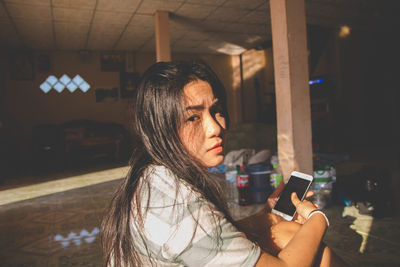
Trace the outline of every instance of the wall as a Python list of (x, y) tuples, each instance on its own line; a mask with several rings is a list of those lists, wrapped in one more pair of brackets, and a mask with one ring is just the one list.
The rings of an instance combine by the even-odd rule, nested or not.
[(254, 50), (256, 49), (249, 50), (242, 54), (243, 84), (243, 92), (241, 96), (243, 99), (242, 103), (243, 105), (243, 122), (271, 122), (271, 119), (266, 119), (276, 112), (270, 108), (275, 106), (271, 103), (276, 101), (272, 99), (274, 92), (274, 80), (273, 63), (272, 48), (268, 48), (264, 50)]
[(400, 214), (400, 177), (399, 168), (400, 152), (399, 138), (400, 116), (398, 101), (400, 97), (398, 81), (399, 74), (398, 61), (396, 57), (398, 48), (394, 39), (396, 34), (385, 28), (380, 31), (372, 31), (352, 30), (350, 35), (345, 38), (332, 37), (321, 57), (314, 76), (323, 75), (334, 80), (336, 85), (335, 89), (334, 124), (333, 130), (336, 144), (335, 151), (349, 154), (352, 160), (359, 160), (382, 169), (389, 174), (391, 181), (388, 187), (391, 187), (395, 211)]
[[(7, 131), (7, 141), (15, 144), (13, 149), (18, 155), (19, 160), (29, 160), (29, 149), (31, 140), (32, 130), (35, 126), (42, 124), (60, 124), (72, 120), (83, 119), (119, 123), (130, 129), (128, 106), (131, 100), (119, 98), (116, 102), (96, 102), (95, 93), (96, 88), (108, 88), (119, 87), (119, 72), (103, 72), (100, 68), (100, 52), (92, 52), (84, 61), (77, 52), (54, 52), (40, 51), (41, 54), (45, 53), (51, 55), (51, 70), (45, 72), (35, 69), (35, 79), (28, 81), (16, 81), (10, 79), (10, 71), (7, 52), (1, 55), (1, 64), (2, 74), (0, 78), (0, 119), (4, 126), (2, 132)], [(72, 93), (65, 89), (60, 93), (52, 89), (46, 94), (39, 89), (40, 84), (46, 80), (49, 75), (54, 75), (59, 78), (65, 73), (72, 79), (77, 73), (92, 86), (85, 94), (79, 89)], [(232, 83), (230, 57), (222, 55), (187, 55), (173, 55), (173, 59), (187, 60), (192, 59), (201, 59), (210, 64), (219, 76), (229, 92)], [(151, 53), (133, 54), (133, 63), (132, 70), (141, 73), (155, 62), (155, 55)], [(38, 52), (33, 55), (37, 56)]]

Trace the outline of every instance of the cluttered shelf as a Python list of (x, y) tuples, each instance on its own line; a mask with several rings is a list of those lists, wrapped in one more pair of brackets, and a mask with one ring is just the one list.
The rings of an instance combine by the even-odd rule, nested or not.
[[(312, 201), (322, 209), (331, 205), (350, 206), (355, 206), (361, 214), (371, 215), (375, 217), (384, 217), (392, 213), (393, 206), (392, 195), (390, 188), (390, 176), (385, 169), (376, 168), (364, 163), (351, 162), (348, 155), (316, 153), (313, 158), (314, 164), (313, 181), (310, 188), (314, 193)], [(282, 181), (278, 156), (269, 150), (265, 149), (256, 153), (254, 149), (231, 150), (226, 156), (223, 164), (210, 169), (211, 172), (218, 173), (221, 178), (226, 191), (227, 202), (244, 206), (250, 204), (262, 204)]]
[[(347, 262), (351, 266), (400, 266), (400, 256), (397, 252), (400, 247), (400, 218), (393, 215), (390, 187), (390, 177), (385, 169), (373, 167), (367, 162), (356, 161), (352, 160), (346, 155), (314, 153), (314, 181), (311, 187), (315, 194), (312, 201), (318, 204), (328, 217), (331, 225), (327, 230), (324, 237), (324, 242)], [(277, 185), (276, 177), (271, 179), (271, 175), (279, 175), (279, 161), (275, 154), (268, 151), (262, 150), (257, 153), (251, 150), (239, 150), (226, 155), (224, 163), (210, 170), (215, 173), (224, 187), (228, 202), (229, 211), (235, 220), (241, 219), (251, 215), (262, 209), (267, 198)], [(246, 205), (239, 205), (240, 193), (238, 189), (236, 165), (242, 166), (248, 177), (248, 189), (250, 200)]]

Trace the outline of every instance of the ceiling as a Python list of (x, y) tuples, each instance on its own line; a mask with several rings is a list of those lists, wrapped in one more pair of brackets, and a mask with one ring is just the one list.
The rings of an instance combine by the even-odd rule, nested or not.
[[(264, 0), (0, 0), (0, 47), (7, 48), (34, 50), (87, 50), (155, 52), (154, 21), (155, 10), (170, 11), (170, 35), (172, 52), (241, 54), (244, 50), (256, 47), (271, 41), (269, 0)], [(397, 1), (367, 0), (306, 0), (307, 24), (339, 28), (342, 24), (358, 29), (366, 29), (384, 27), (397, 20), (394, 9), (387, 5)]]

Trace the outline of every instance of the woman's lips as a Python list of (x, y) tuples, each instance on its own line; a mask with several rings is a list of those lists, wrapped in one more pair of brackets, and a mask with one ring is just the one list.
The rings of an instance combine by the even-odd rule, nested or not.
[(208, 151), (211, 151), (216, 153), (220, 153), (224, 150), (223, 149), (222, 143), (219, 143), (215, 145)]

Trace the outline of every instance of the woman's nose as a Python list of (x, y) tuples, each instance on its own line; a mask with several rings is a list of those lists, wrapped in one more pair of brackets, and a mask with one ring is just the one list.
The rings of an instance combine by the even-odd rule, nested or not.
[(206, 121), (206, 136), (208, 137), (219, 136), (221, 132), (221, 126), (216, 120), (213, 116), (210, 115)]

